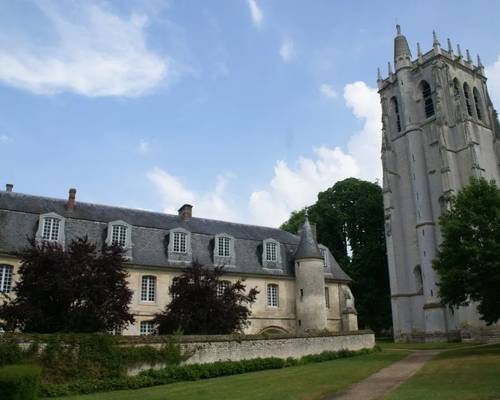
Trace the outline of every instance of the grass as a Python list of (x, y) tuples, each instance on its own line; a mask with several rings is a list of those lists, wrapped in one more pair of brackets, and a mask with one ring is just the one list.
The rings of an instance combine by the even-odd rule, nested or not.
[(321, 399), (340, 390), (405, 357), (409, 352), (402, 351), (398, 352), (381, 352), (307, 365), (276, 370), (270, 370), (193, 382), (185, 382), (136, 390), (119, 391), (61, 398), (65, 400), (133, 400), (137, 399), (146, 400), (189, 400), (193, 399), (202, 400), (227, 400), (231, 399), (248, 400), (264, 400), (269, 399), (292, 400), (296, 399), (307, 400)]
[(384, 350), (398, 350), (402, 349), (407, 350), (443, 350), (464, 348), (473, 346), (477, 344), (477, 343), (466, 342), (462, 343), (458, 342), (440, 342), (418, 343), (396, 343), (388, 341), (377, 341), (377, 345), (378, 345)]
[(500, 345), (493, 345), (469, 348), (457, 349), (443, 352), (427, 364), (413, 377), (398, 388), (385, 399), (390, 400), (475, 400), (496, 399), (500, 398)]

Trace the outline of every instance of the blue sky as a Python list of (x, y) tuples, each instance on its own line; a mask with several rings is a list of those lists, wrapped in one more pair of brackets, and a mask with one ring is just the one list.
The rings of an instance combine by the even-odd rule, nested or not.
[(385, 73), (392, 54), (396, 22), (400, 23), (414, 53), (417, 40), (426, 51), (432, 44), (432, 32), (435, 28), (444, 47), (448, 37), (481, 58), (487, 69), (490, 91), (498, 108), (500, 100), (500, 2), (494, 1), (360, 1), (248, 0), (22, 1), (0, 1), (0, 181), (14, 183), (14, 191), (65, 198), (70, 187), (78, 188), (77, 200), (171, 212), (186, 202), (193, 203), (196, 216), (278, 226), (291, 211), (314, 202), (318, 192), (331, 186), (339, 179), (354, 176), (373, 181), (380, 178), (380, 113), (376, 85), (376, 70), (379, 65)]

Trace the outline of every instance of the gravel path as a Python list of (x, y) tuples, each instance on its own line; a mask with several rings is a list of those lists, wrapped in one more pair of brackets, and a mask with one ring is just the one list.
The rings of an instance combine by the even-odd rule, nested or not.
[(419, 350), (413, 352), (405, 358), (389, 366), (382, 369), (374, 374), (332, 397), (328, 400), (377, 400), (381, 399), (390, 392), (413, 375), (428, 361), (442, 351), (440, 350)]

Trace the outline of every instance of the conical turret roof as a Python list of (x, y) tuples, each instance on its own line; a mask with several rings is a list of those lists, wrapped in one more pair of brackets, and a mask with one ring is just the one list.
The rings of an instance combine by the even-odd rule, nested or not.
[(308, 218), (306, 214), (306, 218), (304, 224), (300, 233), (300, 241), (297, 250), (295, 254), (295, 259), (311, 258), (315, 258), (322, 259), (321, 253), (319, 249), (315, 238), (314, 237), (311, 226)]

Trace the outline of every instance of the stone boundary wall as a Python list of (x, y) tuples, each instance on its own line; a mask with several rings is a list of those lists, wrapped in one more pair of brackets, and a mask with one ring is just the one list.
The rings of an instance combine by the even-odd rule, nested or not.
[[(375, 346), (375, 335), (370, 331), (357, 331), (333, 335), (313, 336), (254, 338), (250, 337), (237, 339), (233, 337), (213, 337), (214, 340), (192, 341), (180, 340), (183, 350), (194, 353), (183, 365), (211, 363), (218, 361), (237, 361), (245, 359), (275, 357), (285, 359), (289, 357), (298, 358), (308, 355), (317, 354), (327, 351), (349, 350), (354, 351), (365, 348), (370, 349)], [(136, 375), (143, 370), (164, 368), (164, 364), (143, 364), (128, 368), (128, 375)], [(159, 344), (143, 343), (146, 345), (159, 346)]]

